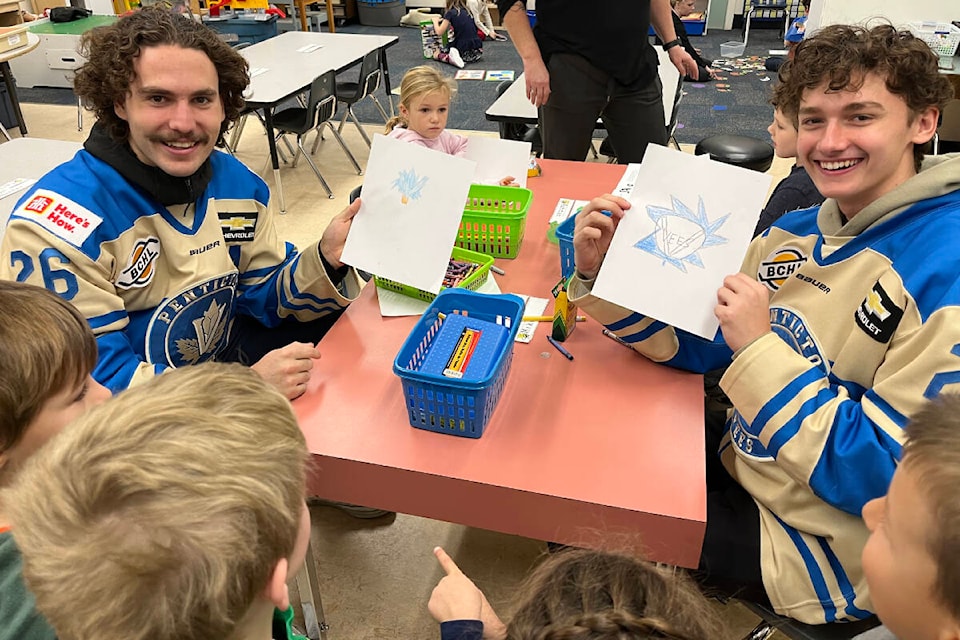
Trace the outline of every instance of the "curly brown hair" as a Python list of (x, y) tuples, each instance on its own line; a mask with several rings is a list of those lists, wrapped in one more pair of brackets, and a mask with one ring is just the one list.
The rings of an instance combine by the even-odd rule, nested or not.
[(115, 113), (115, 105), (122, 104), (130, 93), (130, 86), (136, 76), (134, 63), (143, 48), (164, 45), (171, 45), (203, 51), (217, 69), (219, 84), (219, 95), (226, 115), (220, 129), (220, 140), (231, 123), (237, 119), (244, 106), (243, 92), (249, 83), (248, 64), (244, 58), (218, 37), (216, 33), (190, 17), (176, 14), (160, 6), (150, 6), (122, 18), (113, 24), (88, 31), (81, 37), (80, 52), (88, 61), (77, 71), (74, 81), (74, 89), (86, 107), (92, 109), (99, 120), (105, 124), (111, 137), (120, 142), (126, 141), (129, 134), (129, 124)]
[(707, 600), (685, 575), (668, 573), (649, 563), (623, 555), (576, 549), (569, 549), (551, 555), (531, 573), (521, 588), (516, 611), (507, 626), (507, 640), (617, 640), (659, 638), (678, 640), (711, 640), (728, 637), (723, 624)]
[[(954, 94), (951, 84), (938, 70), (938, 59), (927, 44), (908, 31), (900, 31), (889, 24), (881, 24), (871, 28), (851, 25), (829, 25), (802, 41), (795, 47), (793, 56), (779, 68), (779, 84), (775, 87), (773, 102), (796, 120), (804, 91), (816, 89), (826, 82), (829, 91), (859, 90), (867, 73), (874, 73), (883, 77), (888, 91), (901, 97), (914, 117), (933, 106), (941, 111)], [(923, 157), (922, 145), (914, 145), (915, 166), (918, 171)]]

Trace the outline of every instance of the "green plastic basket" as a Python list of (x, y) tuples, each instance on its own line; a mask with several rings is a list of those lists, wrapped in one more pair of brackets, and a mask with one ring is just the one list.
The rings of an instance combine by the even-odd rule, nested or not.
[[(487, 280), (490, 269), (494, 262), (494, 258), (489, 255), (465, 249), (454, 247), (450, 257), (455, 260), (468, 261), (480, 265), (473, 273), (458, 284), (455, 288), (462, 288), (475, 291)], [(379, 287), (428, 302), (432, 302), (437, 295), (411, 286), (387, 279), (375, 275), (375, 284)]]
[(524, 235), (526, 216), (532, 200), (532, 192), (524, 188), (474, 184), (470, 186), (469, 192), (455, 246), (502, 258), (516, 258)]

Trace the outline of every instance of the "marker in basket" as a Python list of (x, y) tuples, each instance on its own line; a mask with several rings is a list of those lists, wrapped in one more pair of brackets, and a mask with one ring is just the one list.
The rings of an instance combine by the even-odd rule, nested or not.
[(571, 361), (574, 359), (574, 356), (557, 341), (553, 339), (550, 335), (545, 336), (549, 342), (566, 358)]
[[(553, 322), (555, 316), (523, 316), (522, 321), (525, 322)], [(587, 317), (579, 314), (576, 318), (576, 322), (585, 322), (587, 319)]]
[(443, 376), (454, 378), (462, 378), (482, 334), (481, 330), (469, 328), (464, 328), (458, 341), (443, 371)]

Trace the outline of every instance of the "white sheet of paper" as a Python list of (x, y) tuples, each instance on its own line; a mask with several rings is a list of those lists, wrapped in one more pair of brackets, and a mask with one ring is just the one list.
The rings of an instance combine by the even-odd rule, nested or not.
[(522, 187), (526, 187), (527, 181), (527, 174), (531, 151), (531, 143), (480, 136), (470, 136), (466, 152), (464, 157), (477, 163), (477, 168), (473, 178), (473, 182), (479, 184), (497, 185), (505, 176), (512, 176), (517, 184)]
[[(546, 315), (545, 310), (548, 303), (548, 299), (521, 295), (519, 296), (525, 301), (524, 316), (541, 316)], [(520, 324), (515, 342), (520, 342), (527, 343), (531, 342), (537, 329), (541, 323), (537, 321), (525, 321)], [(547, 322), (548, 330), (552, 331), (552, 323)]]
[[(381, 316), (386, 317), (421, 315), (425, 312), (430, 303), (383, 288), (377, 287), (377, 293)], [(495, 294), (501, 293), (501, 289), (492, 274), (489, 274), (487, 279), (476, 291), (480, 293)]]
[(462, 215), (476, 163), (377, 134), (373, 140), (364, 181), (361, 208), (352, 223), (342, 254), (342, 262), (376, 275), (434, 293), (440, 290)]
[(0, 186), (0, 199), (6, 198), (8, 196), (19, 192), (25, 190), (36, 182), (37, 180), (33, 178), (15, 178), (1, 185)]
[(650, 145), (637, 174), (633, 193), (627, 199), (633, 204), (619, 224), (593, 289), (594, 295), (705, 338), (713, 339), (719, 326), (713, 311), (716, 305), (716, 293), (726, 276), (739, 270), (769, 187), (770, 175), (700, 158), (664, 147)]

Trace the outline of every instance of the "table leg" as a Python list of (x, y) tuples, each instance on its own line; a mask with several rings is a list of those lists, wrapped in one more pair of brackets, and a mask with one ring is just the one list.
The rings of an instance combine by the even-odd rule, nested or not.
[(380, 47), (378, 56), (384, 79), (384, 87), (387, 99), (390, 107), (389, 111), (391, 117), (395, 116), (395, 109), (392, 97), (392, 93), (390, 77), (386, 53), (386, 48)]
[(301, 29), (301, 31), (306, 32), (310, 30), (307, 21), (306, 0), (295, 0), (296, 9), (299, 14), (299, 18)]
[(328, 23), (328, 31), (331, 33), (335, 33), (336, 31), (332, 2), (328, 1), (326, 3), (326, 8)]
[(278, 200), (279, 208), (281, 215), (286, 213), (283, 191), (279, 168), (279, 162), (273, 125), (273, 114), (272, 105), (263, 107), (264, 115), (264, 123), (267, 131), (270, 154), (276, 188), (276, 193)]
[(5, 61), (0, 64), (0, 71), (3, 75), (5, 84), (19, 129), (22, 137), (28, 135), (27, 127), (20, 107), (11, 69), (8, 62)]

